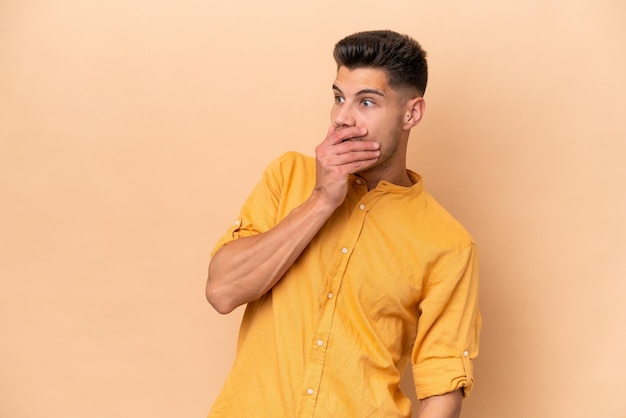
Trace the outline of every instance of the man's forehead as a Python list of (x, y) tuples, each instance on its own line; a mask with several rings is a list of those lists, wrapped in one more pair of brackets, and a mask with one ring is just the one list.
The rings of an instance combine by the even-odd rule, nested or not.
[(381, 91), (385, 93), (392, 90), (388, 82), (386, 73), (382, 69), (367, 67), (363, 67), (351, 69), (341, 65), (338, 70), (333, 86), (347, 93), (345, 90), (356, 92), (369, 89), (373, 89)]

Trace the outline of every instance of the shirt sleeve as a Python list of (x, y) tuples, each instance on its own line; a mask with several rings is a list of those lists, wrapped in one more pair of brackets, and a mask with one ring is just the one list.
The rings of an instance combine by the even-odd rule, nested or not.
[(418, 331), (412, 354), (413, 375), (418, 399), (443, 394), (462, 388), (465, 397), (470, 394), (474, 384), (472, 361), (478, 354), (480, 329), (482, 321), (478, 307), (478, 260), (475, 244), (471, 242), (442, 258), (434, 268), (430, 276), (425, 279), (421, 298), (418, 309)]
[(282, 156), (274, 161), (267, 167), (262, 176), (243, 205), (237, 218), (226, 232), (217, 242), (211, 253), (211, 257), (221, 248), (231, 242), (239, 238), (256, 235), (265, 232), (277, 224), (277, 209), (280, 201), (282, 178), (281, 168), (286, 156)]

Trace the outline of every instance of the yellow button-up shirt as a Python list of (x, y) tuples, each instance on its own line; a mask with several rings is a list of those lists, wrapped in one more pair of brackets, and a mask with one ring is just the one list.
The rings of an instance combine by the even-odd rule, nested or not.
[[(235, 364), (209, 415), (213, 418), (372, 417), (410, 417), (412, 405), (399, 388), (402, 370), (411, 361), (418, 399), (461, 389), (468, 395), (473, 386), (472, 359), (477, 355), (481, 320), (478, 308), (477, 254), (474, 242), (465, 229), (424, 190), (421, 176), (408, 172), (415, 184), (411, 187), (402, 187), (382, 181), (371, 192), (358, 176), (351, 176), (345, 200), (279, 282), (259, 300), (248, 303), (241, 325)], [(315, 159), (296, 153), (287, 153), (272, 163), (244, 205), (236, 222), (218, 242), (213, 253), (230, 241), (269, 230), (309, 197), (315, 183)]]

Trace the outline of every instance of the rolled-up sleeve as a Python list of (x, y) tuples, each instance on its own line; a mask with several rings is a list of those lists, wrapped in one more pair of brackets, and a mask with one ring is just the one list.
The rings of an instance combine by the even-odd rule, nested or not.
[(272, 162), (264, 172), (262, 177), (256, 185), (242, 207), (239, 214), (232, 224), (220, 238), (213, 249), (210, 255), (214, 255), (220, 248), (237, 239), (260, 234), (272, 228), (277, 223), (277, 208), (279, 204), (283, 179), (281, 168), (286, 158), (284, 155)]
[(482, 322), (478, 306), (478, 258), (475, 243), (469, 242), (444, 257), (433, 267), (432, 273), (425, 280), (418, 309), (418, 326), (417, 335), (412, 354), (413, 375), (418, 399), (423, 399), (431, 396), (444, 394), (462, 388), (464, 396), (468, 396), (473, 388), (474, 382), (472, 360), (478, 355), (480, 330)]

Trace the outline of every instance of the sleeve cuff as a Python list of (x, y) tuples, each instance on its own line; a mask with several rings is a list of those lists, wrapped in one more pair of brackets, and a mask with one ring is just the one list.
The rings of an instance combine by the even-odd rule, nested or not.
[(448, 358), (435, 358), (424, 361), (417, 365), (413, 365), (413, 377), (418, 399), (423, 399), (431, 396), (440, 395), (460, 389), (463, 389), (463, 397), (468, 397), (474, 385), (473, 368), (472, 361), (467, 350), (462, 353), (460, 357)]

